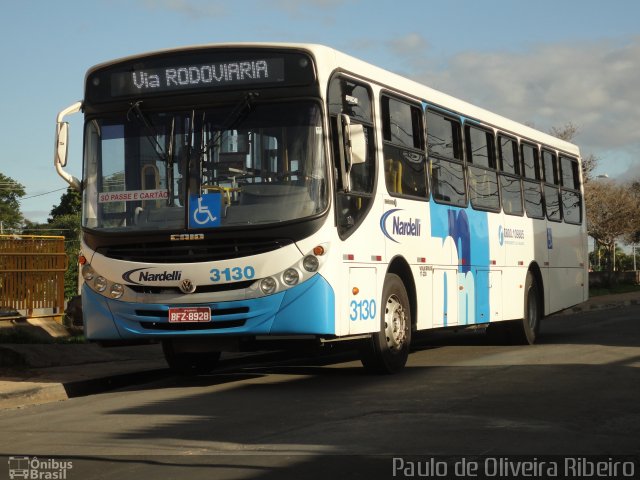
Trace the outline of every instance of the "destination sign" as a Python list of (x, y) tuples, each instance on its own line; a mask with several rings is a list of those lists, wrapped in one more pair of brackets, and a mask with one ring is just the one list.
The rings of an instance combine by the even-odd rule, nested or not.
[(303, 52), (254, 48), (246, 48), (230, 49), (215, 47), (188, 49), (128, 58), (124, 60), (96, 66), (88, 72), (86, 79), (85, 106), (91, 108), (91, 104), (159, 95), (234, 90), (243, 90), (249, 88), (303, 86), (313, 84), (316, 80), (315, 70), (311, 57)]
[(121, 72), (112, 74), (111, 81), (111, 94), (115, 96), (130, 95), (134, 94), (196, 88), (208, 88), (225, 85), (244, 84), (277, 83), (285, 81), (284, 72), (284, 62), (282, 58), (244, 60), (219, 63), (213, 63), (190, 65), (181, 65), (135, 70), (128, 72)]

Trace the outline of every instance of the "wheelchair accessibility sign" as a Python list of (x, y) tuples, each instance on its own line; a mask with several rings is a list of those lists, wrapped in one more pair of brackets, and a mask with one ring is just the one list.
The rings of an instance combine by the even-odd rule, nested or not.
[(195, 195), (190, 195), (189, 202), (189, 228), (210, 228), (219, 226), (220, 224), (222, 197), (220, 193), (216, 192), (199, 196)]

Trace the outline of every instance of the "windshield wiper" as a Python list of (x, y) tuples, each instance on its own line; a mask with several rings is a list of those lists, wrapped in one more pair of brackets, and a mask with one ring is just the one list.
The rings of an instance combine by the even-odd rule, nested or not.
[(173, 204), (173, 194), (172, 190), (173, 184), (173, 177), (174, 173), (173, 168), (174, 133), (175, 123), (175, 116), (171, 122), (171, 128), (169, 140), (169, 151), (166, 152), (158, 140), (158, 133), (142, 111), (140, 107), (142, 101), (133, 102), (126, 115), (127, 120), (131, 122), (130, 114), (132, 113), (139, 124), (143, 125), (145, 130), (145, 135), (153, 150), (161, 161), (167, 165), (167, 193), (168, 197), (167, 202), (169, 205)]
[(209, 151), (220, 139), (224, 131), (232, 129), (247, 117), (253, 106), (253, 100), (259, 96), (259, 92), (247, 92), (245, 95), (229, 114), (226, 119), (222, 122), (221, 126), (216, 135), (203, 146), (199, 154), (200, 162)]
[(145, 135), (154, 150), (161, 161), (165, 162), (168, 161), (167, 154), (161, 144), (157, 141), (158, 134), (140, 108), (142, 101), (138, 101), (131, 104), (131, 106), (127, 112), (126, 117), (128, 121), (131, 121), (130, 115), (132, 111), (137, 122), (145, 128)]

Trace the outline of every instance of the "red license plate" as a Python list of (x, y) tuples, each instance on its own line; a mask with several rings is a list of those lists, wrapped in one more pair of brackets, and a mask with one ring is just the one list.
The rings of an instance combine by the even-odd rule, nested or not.
[(169, 322), (172, 323), (199, 322), (211, 322), (211, 309), (208, 307), (186, 307), (184, 308), (169, 308), (168, 314)]

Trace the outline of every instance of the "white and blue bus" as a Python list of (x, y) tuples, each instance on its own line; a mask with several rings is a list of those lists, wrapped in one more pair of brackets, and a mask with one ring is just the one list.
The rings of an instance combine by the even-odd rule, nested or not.
[[(82, 302), (86, 339), (103, 342), (160, 341), (169, 365), (178, 371), (203, 372), (213, 369), (222, 351), (260, 349), (307, 342), (321, 345), (344, 340), (355, 341), (367, 369), (394, 373), (406, 364), (413, 332), (444, 327), (487, 326), (517, 343), (535, 343), (542, 317), (587, 300), (587, 242), (579, 149), (575, 146), (324, 46), (300, 44), (223, 44), (169, 50), (134, 56), (95, 66), (86, 73), (85, 98), (57, 115), (55, 167), (65, 180), (82, 191)], [(63, 117), (82, 110), (84, 114), (84, 159), (82, 181), (66, 173), (68, 126)]]

